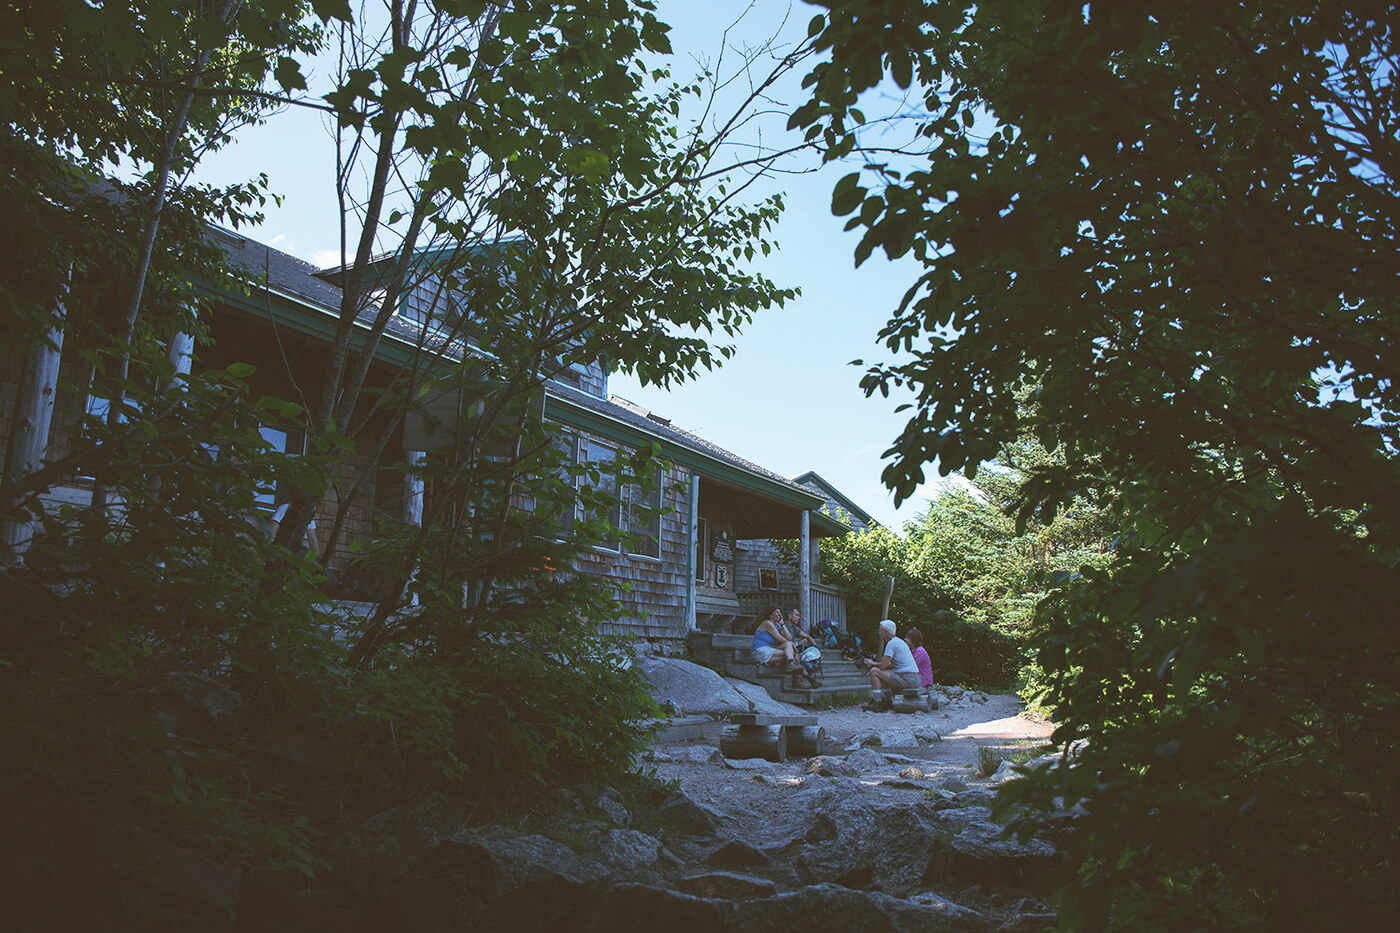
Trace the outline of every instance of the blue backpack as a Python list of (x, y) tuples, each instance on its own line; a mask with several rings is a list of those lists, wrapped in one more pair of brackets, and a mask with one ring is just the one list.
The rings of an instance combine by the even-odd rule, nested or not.
[(840, 631), (838, 625), (832, 620), (824, 620), (813, 624), (811, 632), (812, 636), (825, 648), (837, 648), (840, 643)]

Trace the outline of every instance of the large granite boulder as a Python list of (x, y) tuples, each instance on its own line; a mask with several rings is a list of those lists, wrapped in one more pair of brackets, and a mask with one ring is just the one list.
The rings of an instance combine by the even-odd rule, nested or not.
[(649, 682), (652, 694), (661, 703), (670, 703), (690, 713), (717, 715), (732, 713), (748, 713), (753, 711), (753, 702), (734, 687), (732, 683), (710, 669), (681, 659), (642, 656), (638, 658), (636, 663)]

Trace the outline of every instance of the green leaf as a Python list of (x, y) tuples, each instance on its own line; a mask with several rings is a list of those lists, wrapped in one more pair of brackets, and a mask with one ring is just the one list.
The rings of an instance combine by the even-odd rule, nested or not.
[(284, 56), (278, 58), (277, 64), (274, 69), (274, 75), (275, 79), (284, 91), (305, 90), (307, 86), (305, 79), (301, 72), (299, 63), (290, 57)]

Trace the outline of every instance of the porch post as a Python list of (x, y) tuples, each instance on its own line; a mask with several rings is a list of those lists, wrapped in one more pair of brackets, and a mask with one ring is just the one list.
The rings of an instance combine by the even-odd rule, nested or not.
[(811, 619), (810, 569), (811, 565), (810, 554), (811, 550), (810, 529), (810, 511), (805, 509), (801, 512), (800, 525), (799, 586), (799, 606), (804, 624), (809, 628), (815, 620)]
[[(403, 517), (406, 524), (421, 528), (424, 508), (424, 482), (420, 470), (426, 459), (426, 452), (418, 450), (405, 450), (405, 461), (408, 467), (405, 473), (404, 486)], [(416, 577), (417, 567), (416, 562), (406, 582), (410, 585)], [(418, 602), (416, 592), (410, 599), (410, 605), (416, 606)]]
[(405, 474), (403, 516), (405, 522), (412, 526), (421, 527), (424, 507), (424, 484), (422, 475), (418, 471), (426, 460), (425, 451), (409, 450), (404, 453), (408, 469)]
[(684, 624), (687, 634), (696, 629), (696, 563), (698, 556), (699, 545), (697, 540), (698, 530), (699, 474), (692, 472), (689, 485), (687, 552), (688, 558), (686, 569), (685, 614)]
[[(49, 436), (55, 402), (64, 333), (65, 307), (60, 301), (55, 310), (45, 337), (38, 342), (28, 363), (18, 389), (5, 466), (4, 480), (8, 483), (14, 483), (41, 467), (47, 454)], [(33, 535), (33, 520), (26, 518), (22, 520), (0, 522), (0, 562), (20, 557), (31, 543)], [(6, 510), (15, 503), (5, 502)]]
[(174, 372), (170, 380), (168, 387), (173, 390), (178, 390), (184, 385), (185, 379), (190, 373), (194, 346), (194, 340), (192, 335), (184, 331), (179, 331), (170, 338), (167, 348), (167, 361), (174, 367)]

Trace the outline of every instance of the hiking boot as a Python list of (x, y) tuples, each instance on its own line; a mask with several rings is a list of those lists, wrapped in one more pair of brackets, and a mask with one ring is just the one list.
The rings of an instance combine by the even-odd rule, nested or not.
[(880, 702), (873, 699), (863, 704), (860, 708), (864, 711), (876, 712), (883, 710), (883, 704)]

